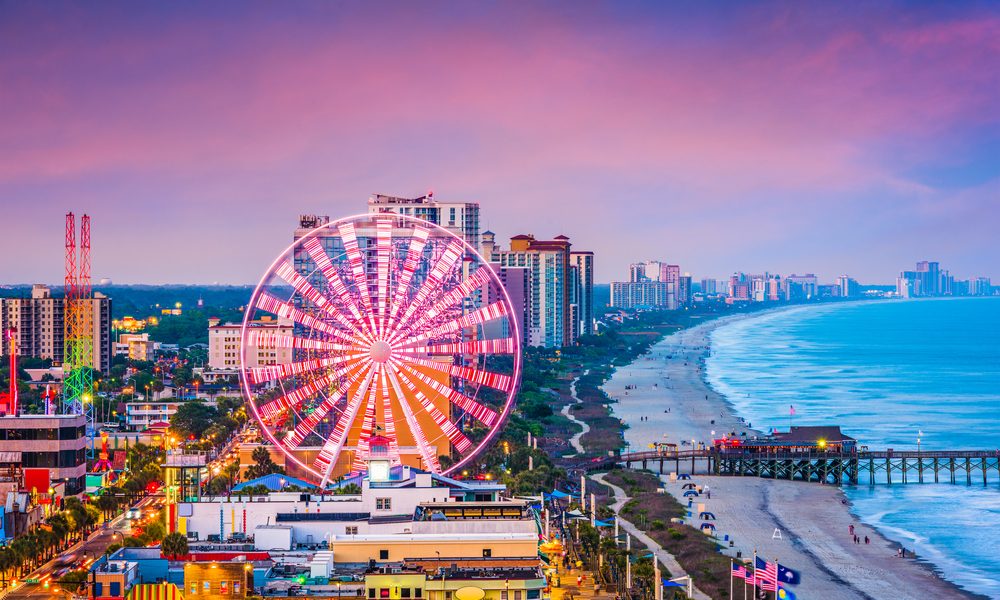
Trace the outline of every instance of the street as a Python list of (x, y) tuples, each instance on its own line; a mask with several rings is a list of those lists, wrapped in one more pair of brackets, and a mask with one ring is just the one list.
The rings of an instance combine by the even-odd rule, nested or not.
[[(56, 583), (54, 573), (67, 567), (72, 567), (76, 569), (88, 567), (94, 560), (102, 555), (109, 546), (130, 535), (130, 524), (125, 518), (127, 511), (107, 523), (105, 527), (99, 527), (86, 539), (74, 545), (28, 575), (18, 580), (18, 584), (4, 595), (4, 599), (15, 599), (68, 597), (68, 593)], [(157, 502), (160, 498), (153, 496), (147, 496), (134, 505), (133, 508), (145, 508)], [(26, 579), (38, 579), (38, 584), (25, 583)]]

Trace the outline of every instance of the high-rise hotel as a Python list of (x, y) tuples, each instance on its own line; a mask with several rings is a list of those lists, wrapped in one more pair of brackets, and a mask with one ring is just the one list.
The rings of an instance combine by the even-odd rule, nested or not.
[(568, 236), (558, 235), (552, 240), (538, 240), (532, 235), (521, 234), (511, 238), (509, 249), (502, 248), (496, 244), (494, 232), (483, 232), (482, 254), (504, 281), (515, 307), (523, 307), (524, 313), (522, 332), (523, 343), (527, 345), (554, 348), (575, 344), (578, 336), (593, 333), (593, 279), (594, 253), (589, 251), (573, 251)]

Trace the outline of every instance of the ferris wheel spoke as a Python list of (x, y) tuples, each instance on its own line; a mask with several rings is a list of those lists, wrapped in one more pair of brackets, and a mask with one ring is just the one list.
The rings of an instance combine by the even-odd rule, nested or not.
[(263, 291), (255, 304), (257, 308), (294, 321), (309, 328), (352, 343), (353, 339), (329, 324), (283, 301)]
[(429, 339), (457, 331), (463, 328), (475, 326), (506, 316), (505, 304), (501, 301), (497, 301), (486, 306), (481, 307), (467, 314), (439, 325), (412, 338), (405, 340), (398, 345), (402, 347), (410, 347), (421, 343)]
[(396, 374), (417, 400), (451, 442), (455, 449), (464, 454), (472, 447), (472, 443), (433, 403), (423, 392), (417, 389), (415, 385), (398, 366), (393, 365)]
[(259, 408), (259, 412), (263, 419), (274, 424), (276, 416), (282, 413), (285, 409), (296, 407), (308, 398), (316, 394), (322, 389), (334, 383), (338, 378), (333, 374), (327, 374), (266, 403)]
[[(413, 299), (406, 308), (396, 327), (396, 331), (411, 319), (417, 310), (423, 306), (432, 293), (438, 291), (446, 274), (455, 266), (463, 254), (461, 246), (457, 244), (449, 244), (439, 258), (429, 273)], [(389, 335), (394, 337), (395, 331), (391, 331)]]
[(402, 356), (428, 354), (432, 355), (439, 354), (491, 354), (514, 354), (516, 347), (516, 340), (509, 338), (503, 338), (455, 343), (435, 344), (419, 347), (396, 348), (393, 352)]
[(372, 303), (368, 286), (369, 282), (365, 269), (364, 261), (359, 249), (354, 223), (344, 223), (337, 227), (344, 245), (355, 284), (358, 288), (364, 311), (373, 334), (378, 334), (378, 329), (373, 317)]
[(385, 427), (385, 436), (389, 441), (390, 458), (393, 464), (400, 464), (401, 462), (397, 436), (396, 438), (395, 419), (392, 409), (390, 395), (389, 391), (390, 387), (388, 380), (389, 369), (384, 366), (380, 369), (380, 387), (382, 399), (383, 420)]
[(395, 393), (406, 423), (415, 440), (425, 468), (437, 472), (441, 470), (437, 454), (431, 447), (408, 402), (392, 369), (385, 369), (389, 381)]
[(344, 395), (345, 391), (350, 389), (367, 371), (365, 367), (369, 364), (365, 361), (361, 361), (344, 370), (340, 377), (346, 376), (353, 370), (347, 382), (339, 386), (332, 394), (328, 396), (310, 413), (306, 416), (284, 440), (292, 448), (297, 447), (316, 427), (329, 413)]
[(294, 270), (289, 263), (283, 262), (276, 271), (277, 275), (291, 286), (300, 294), (319, 308), (336, 321), (360, 337), (370, 340), (371, 336), (359, 330), (353, 321), (345, 315), (323, 294), (317, 290), (301, 275)]
[(247, 380), (252, 385), (283, 379), (291, 376), (314, 371), (353, 361), (366, 356), (366, 352), (300, 361), (298, 362), (247, 368)]
[(292, 335), (256, 330), (247, 332), (246, 341), (246, 346), (251, 347), (274, 349), (300, 349), (334, 351), (342, 351), (356, 349), (354, 344), (344, 344), (300, 337)]
[(357, 472), (362, 470), (370, 455), (370, 440), (373, 434), (375, 422), (376, 405), (378, 393), (378, 389), (381, 370), (381, 365), (377, 364), (374, 367), (373, 383), (369, 386), (368, 395), (368, 400), (362, 421), (360, 433), (354, 455), (352, 467), (352, 472)]
[(324, 489), (329, 479), (332, 470), (339, 458), (348, 435), (354, 422), (375, 371), (374, 366), (370, 364), (364, 379), (350, 400), (346, 409), (339, 417), (333, 431), (322, 448), (314, 464), (324, 469), (320, 488)]
[(361, 324), (370, 337), (374, 337), (374, 332), (368, 330), (368, 325), (366, 320), (362, 315), (353, 297), (337, 271), (322, 245), (316, 238), (310, 238), (303, 244), (309, 255), (325, 277), (336, 298), (344, 305), (354, 318), (356, 323)]
[(492, 409), (438, 381), (405, 364), (399, 364), (402, 368), (436, 392), (488, 427), (492, 427), (498, 421), (499, 415)]
[(405, 362), (410, 364), (429, 368), (443, 372), (470, 382), (482, 385), (504, 392), (510, 392), (513, 387), (513, 378), (509, 376), (475, 368), (450, 364), (445, 364), (435, 361), (405, 355), (400, 357)]
[(394, 320), (405, 300), (405, 292), (409, 287), (420, 260), (430, 232), (423, 227), (414, 227), (408, 246), (407, 256), (400, 272), (395, 292), (390, 299), (390, 310), (386, 330), (391, 332), (395, 325)]
[(379, 331), (385, 330), (388, 308), (389, 264), (392, 239), (392, 222), (387, 220), (378, 220), (376, 227), (377, 289), (378, 297), (377, 316)]
[(490, 272), (487, 268), (481, 267), (463, 281), (460, 285), (446, 293), (440, 298), (426, 311), (422, 312), (414, 318), (398, 333), (394, 339), (396, 341), (411, 332), (418, 331), (423, 325), (449, 308), (454, 306), (470, 295), (474, 290), (482, 288), (489, 282)]

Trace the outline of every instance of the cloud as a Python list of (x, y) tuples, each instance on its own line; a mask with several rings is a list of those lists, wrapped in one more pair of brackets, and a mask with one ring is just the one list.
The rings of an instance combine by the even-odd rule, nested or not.
[[(678, 222), (701, 233), (742, 226), (766, 243), (756, 261), (780, 263), (782, 246), (800, 242), (812, 226), (867, 221), (874, 198), (891, 198), (894, 205), (917, 206), (936, 190), (913, 173), (938, 160), (976, 151), (965, 143), (968, 130), (997, 123), (999, 17), (996, 12), (829, 6), (754, 6), (705, 15), (694, 7), (577, 5), (504, 8), (431, 4), (390, 11), (367, 5), (304, 5), (305, 14), (289, 15), (268, 4), (209, 9), (187, 4), (162, 14), (94, 13), (77, 7), (65, 14), (12, 14), (0, 35), (0, 191), (19, 191), (17, 213), (30, 216), (36, 200), (75, 188), (125, 214), (144, 195), (164, 212), (162, 222), (187, 227), (192, 207), (222, 218), (237, 207), (250, 217), (272, 209), (277, 195), (284, 206), (322, 204), (319, 198), (355, 197), (358, 209), (369, 191), (420, 192), (426, 187), (484, 202), (483, 215), (514, 232), (537, 226), (567, 233), (607, 257), (598, 274), (609, 280), (630, 260), (619, 242), (631, 223), (622, 206), (657, 215), (676, 245), (655, 251), (665, 258), (693, 241), (687, 232), (668, 229)], [(199, 254), (228, 255), (237, 235), (219, 231), (197, 244)], [(688, 257), (697, 268), (723, 270), (724, 253), (742, 252), (724, 244), (711, 261)], [(594, 228), (594, 215), (619, 229)], [(906, 218), (934, 219), (918, 209)], [(261, 235), (287, 235), (263, 226)]]

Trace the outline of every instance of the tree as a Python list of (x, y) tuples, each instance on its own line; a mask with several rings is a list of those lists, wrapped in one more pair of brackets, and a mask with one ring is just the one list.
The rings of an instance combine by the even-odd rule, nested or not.
[(247, 469), (247, 475), (249, 479), (255, 479), (273, 473), (284, 473), (283, 469), (273, 462), (266, 446), (259, 446), (252, 452), (252, 457), (255, 463)]
[(215, 477), (208, 483), (207, 490), (210, 495), (216, 496), (224, 494), (228, 491), (231, 485), (231, 480), (225, 475), (219, 475)]
[(171, 430), (183, 438), (193, 437), (201, 438), (207, 429), (211, 426), (218, 416), (218, 410), (203, 403), (195, 402), (184, 402), (170, 419)]
[(163, 540), (166, 534), (166, 529), (162, 522), (154, 521), (145, 527), (144, 534), (150, 541), (159, 541)]
[(161, 543), (161, 553), (168, 558), (177, 559), (177, 558), (188, 554), (188, 542), (186, 537), (182, 533), (175, 532), (169, 534), (164, 537)]

